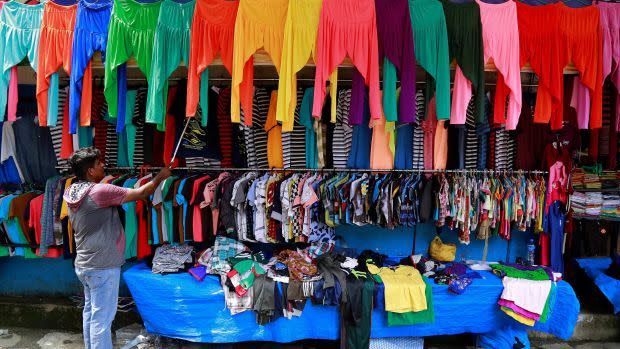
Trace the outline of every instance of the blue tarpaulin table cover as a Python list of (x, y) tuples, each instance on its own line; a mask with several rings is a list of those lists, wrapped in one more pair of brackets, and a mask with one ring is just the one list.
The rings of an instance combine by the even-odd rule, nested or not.
[(601, 291), (610, 301), (614, 308), (614, 313), (617, 314), (620, 312), (620, 280), (615, 279), (604, 273), (610, 266), (612, 262), (611, 258), (585, 258), (583, 259), (576, 259), (577, 263), (593, 281)]
[[(339, 307), (316, 305), (307, 302), (301, 316), (291, 319), (281, 318), (264, 326), (257, 325), (254, 312), (248, 311), (232, 316), (225, 307), (224, 296), (218, 277), (209, 275), (203, 282), (196, 281), (189, 273), (163, 275), (153, 274), (146, 264), (139, 264), (125, 272), (123, 276), (131, 292), (147, 331), (154, 334), (196, 342), (220, 343), (250, 341), (288, 342), (305, 339), (318, 339), (335, 340), (339, 338)], [(433, 298), (435, 317), (435, 323), (409, 326), (388, 327), (383, 298), (383, 289), (379, 289), (377, 304), (372, 316), (371, 338), (446, 335), (465, 333), (487, 333), (512, 328), (516, 330), (531, 329), (549, 333), (566, 340), (570, 338), (576, 324), (580, 306), (572, 287), (564, 281), (558, 283), (556, 300), (547, 323), (538, 323), (532, 328), (519, 324), (501, 311), (497, 303), (503, 289), (501, 279), (489, 272), (480, 272), (484, 279), (475, 279), (462, 296), (449, 293), (447, 286), (433, 284)]]

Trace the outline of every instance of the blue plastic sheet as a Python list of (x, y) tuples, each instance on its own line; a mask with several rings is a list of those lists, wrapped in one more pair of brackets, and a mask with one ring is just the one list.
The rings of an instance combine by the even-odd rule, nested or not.
[[(334, 340), (339, 338), (339, 316), (337, 307), (314, 305), (308, 302), (301, 316), (290, 320), (281, 318), (265, 326), (257, 326), (254, 312), (245, 312), (232, 317), (224, 304), (224, 295), (217, 277), (209, 276), (201, 283), (187, 273), (164, 275), (153, 274), (145, 264), (140, 264), (128, 270), (123, 274), (147, 329), (150, 333), (197, 342), (221, 343), (245, 341), (263, 341), (288, 342), (305, 339), (325, 339)], [(529, 328), (516, 322), (500, 311), (497, 302), (503, 288), (501, 280), (490, 272), (480, 272), (484, 279), (475, 279), (463, 295), (454, 295), (447, 292), (447, 286), (433, 285), (433, 301), (435, 308), (435, 323), (409, 326), (388, 327), (383, 298), (383, 289), (379, 290), (377, 307), (373, 312), (371, 338), (410, 336), (425, 336), (467, 333), (487, 333), (510, 327), (518, 330)], [(567, 339), (572, 335), (579, 312), (579, 303), (571, 286), (565, 282), (559, 282), (557, 298), (547, 323), (537, 324), (533, 329)]]
[(605, 274), (605, 272), (610, 266), (612, 261), (611, 258), (586, 258), (584, 259), (577, 259), (578, 264), (593, 281), (601, 291), (610, 301), (614, 308), (614, 313), (617, 314), (620, 312), (620, 280), (615, 279)]
[(515, 348), (516, 343), (523, 345), (522, 349), (530, 349), (530, 344), (527, 331), (524, 329), (516, 329), (512, 327), (507, 327), (496, 331), (478, 336), (477, 346), (486, 349), (495, 349), (504, 348), (508, 349)]

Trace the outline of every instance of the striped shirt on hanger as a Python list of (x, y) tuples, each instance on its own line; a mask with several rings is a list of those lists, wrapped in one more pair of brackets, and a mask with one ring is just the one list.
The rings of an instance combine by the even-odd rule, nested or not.
[[(255, 92), (253, 102), (253, 110), (252, 117), (253, 119), (251, 128), (252, 130), (252, 137), (255, 154), (255, 163), (258, 168), (268, 168), (267, 145), (267, 134), (264, 127), (266, 122), (270, 99), (270, 95), (266, 89), (262, 88), (255, 88)], [(246, 139), (246, 143), (250, 141)]]
[(58, 166), (68, 166), (68, 161), (65, 159), (61, 159), (60, 155), (62, 143), (62, 135), (64, 119), (64, 111), (65, 107), (68, 107), (67, 100), (69, 86), (65, 88), (59, 89), (58, 102), (58, 110), (57, 125), (53, 127), (50, 127), (50, 132), (54, 149), (58, 162)]
[(136, 131), (134, 149), (134, 155), (133, 162), (134, 166), (138, 167), (144, 164), (144, 130), (146, 110), (146, 104), (148, 92), (148, 88), (142, 87), (137, 90), (136, 100), (132, 120), (132, 124), (136, 127)]
[(476, 132), (476, 127), (474, 111), (474, 102), (475, 98), (472, 98), (468, 106), (466, 113), (465, 138), (465, 169), (477, 169), (478, 151), (478, 138)]
[(345, 89), (340, 91), (339, 90), (336, 111), (336, 123), (334, 131), (333, 148), (333, 162), (334, 168), (342, 169), (347, 168), (347, 161), (351, 149), (353, 129), (349, 123), (349, 113), (351, 102), (351, 89)]
[(297, 91), (297, 98), (294, 119), (294, 126), (292, 132), (282, 132), (283, 163), (285, 168), (305, 168), (305, 127), (300, 124), (300, 108), (303, 97), (303, 89), (299, 88)]
[(425, 98), (421, 89), (416, 92), (416, 122), (414, 123), (413, 140), (413, 147), (412, 156), (413, 158), (412, 165), (414, 169), (424, 169), (424, 131), (421, 125), (421, 121), (424, 120), (425, 112)]

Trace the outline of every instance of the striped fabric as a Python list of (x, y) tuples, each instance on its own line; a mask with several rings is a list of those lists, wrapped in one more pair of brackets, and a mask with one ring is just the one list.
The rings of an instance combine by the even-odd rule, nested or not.
[(478, 154), (477, 169), (480, 170), (487, 169), (487, 161), (490, 155), (489, 146), (490, 148), (490, 142), (489, 138), (490, 132), (490, 127), (488, 122), (488, 118), (490, 111), (491, 106), (490, 101), (487, 94), (485, 98), (485, 117), (483, 122), (476, 125), (476, 131), (478, 139)]
[(248, 167), (247, 160), (247, 154), (246, 143), (245, 139), (246, 135), (243, 116), (240, 117), (240, 123), (236, 124), (232, 124), (233, 136), (233, 165), (236, 167)]
[(245, 158), (247, 167), (254, 168), (257, 166), (256, 161), (256, 154), (253, 135), (253, 129), (249, 126), (245, 125), (243, 108), (241, 108), (240, 121), (238, 125), (240, 132), (243, 132), (245, 151)]
[(314, 119), (314, 128), (316, 135), (317, 144), (318, 160), (317, 164), (318, 168), (325, 168), (325, 134), (324, 130), (323, 125), (320, 119)]
[(502, 126), (498, 126), (491, 132), (495, 134), (495, 156), (494, 161), (496, 170), (509, 170), (514, 169), (514, 161), (516, 153), (516, 139), (514, 131), (508, 131)]
[(466, 114), (465, 137), (465, 169), (477, 169), (478, 151), (478, 138), (476, 132), (476, 128), (474, 110), (474, 98), (472, 98), (468, 106)]
[(57, 125), (54, 127), (50, 127), (50, 132), (53, 146), (56, 156), (58, 162), (58, 166), (67, 166), (69, 161), (60, 158), (60, 154), (62, 142), (62, 131), (64, 119), (64, 108), (69, 106), (66, 104), (68, 93), (68, 87), (59, 89), (58, 102), (58, 112)]
[(609, 156), (610, 144), (609, 145), (610, 136), (609, 132), (610, 132), (612, 122), (612, 116), (615, 112), (615, 110), (612, 110), (613, 106), (613, 100), (615, 92), (611, 86), (609, 78), (604, 85), (603, 92), (603, 99), (602, 122), (602, 127), (599, 131), (599, 156), (607, 157)]
[(107, 106), (102, 88), (94, 88), (93, 93), (91, 107), (91, 124), (94, 128), (94, 146), (100, 151), (103, 158), (105, 158), (106, 152), (107, 123), (103, 118), (104, 114), (107, 110)]
[(138, 167), (144, 164), (144, 129), (146, 108), (146, 104), (148, 92), (147, 88), (142, 87), (137, 90), (136, 101), (134, 106), (134, 110), (132, 118), (132, 123), (136, 128), (136, 135), (134, 147), (134, 155), (133, 162), (134, 166)]
[(334, 168), (338, 168), (342, 169), (347, 167), (347, 160), (351, 149), (353, 129), (349, 123), (349, 113), (351, 101), (351, 89), (345, 89), (340, 91), (339, 91), (336, 111), (337, 115), (336, 126), (335, 124), (333, 143), (333, 162)]
[(294, 119), (294, 129), (290, 132), (283, 132), (282, 135), (283, 159), (283, 164), (285, 168), (301, 168), (305, 167), (305, 127), (300, 124), (300, 108), (303, 97), (303, 89), (297, 89), (297, 98)]
[(229, 87), (220, 89), (217, 107), (217, 124), (219, 137), (221, 160), (221, 166), (228, 168), (233, 167), (232, 157), (233, 159), (233, 127), (230, 115), (231, 94), (231, 90)]
[[(605, 113), (608, 113), (610, 122), (609, 131), (609, 154), (607, 160), (607, 167), (610, 169), (617, 169), (618, 149), (620, 146), (620, 139), (619, 134), (615, 129), (615, 118), (620, 116), (615, 115), (617, 108), (617, 104), (620, 103), (616, 96), (617, 96), (616, 89), (609, 79), (607, 79), (604, 84), (603, 97), (603, 114), (605, 119)], [(605, 121), (603, 121), (603, 127), (605, 127)]]
[(108, 123), (106, 137), (106, 146), (105, 161), (107, 166), (117, 166), (118, 152), (118, 136), (116, 132), (116, 125), (112, 123)]
[(424, 169), (424, 131), (420, 125), (421, 121), (424, 119), (425, 111), (425, 99), (422, 90), (418, 90), (416, 94), (416, 122), (414, 123), (413, 140), (413, 149), (412, 153), (413, 159), (412, 163), (414, 169)]
[(257, 168), (268, 168), (267, 147), (267, 134), (264, 127), (266, 122), (270, 99), (270, 94), (265, 88), (255, 88), (255, 92), (253, 102), (253, 123), (251, 127), (252, 131), (252, 136), (255, 154), (255, 163)]

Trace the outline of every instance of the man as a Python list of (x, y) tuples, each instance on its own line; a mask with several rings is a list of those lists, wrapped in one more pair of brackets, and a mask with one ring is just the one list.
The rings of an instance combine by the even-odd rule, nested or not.
[(69, 208), (69, 218), (73, 228), (76, 250), (75, 271), (84, 288), (85, 302), (83, 312), (83, 330), (86, 349), (112, 349), (111, 326), (117, 307), (121, 267), (124, 263), (125, 237), (122, 225), (116, 207), (124, 203), (148, 198), (162, 181), (170, 176), (170, 170), (166, 168), (162, 170), (149, 182), (137, 189), (130, 189), (99, 182), (105, 177), (104, 164), (100, 159), (100, 152), (94, 148), (85, 148), (77, 151), (68, 159), (77, 179), (63, 194)]

